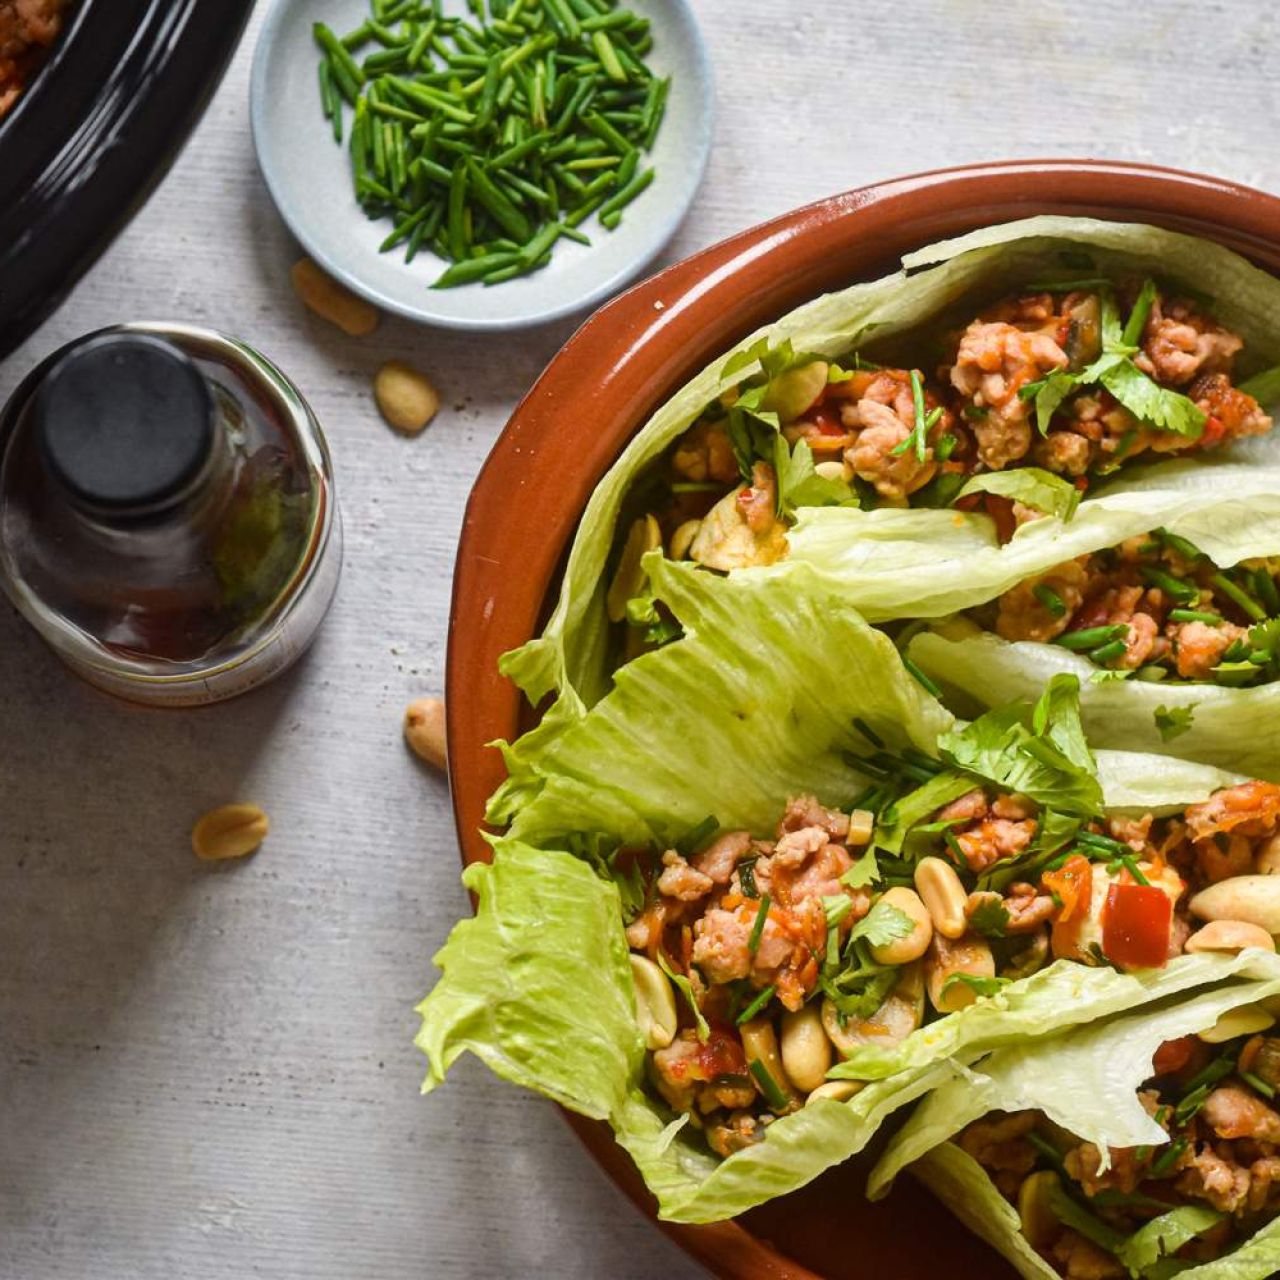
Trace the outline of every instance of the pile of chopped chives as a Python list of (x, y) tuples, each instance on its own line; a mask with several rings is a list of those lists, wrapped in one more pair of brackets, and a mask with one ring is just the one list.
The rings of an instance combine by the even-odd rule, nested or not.
[(341, 38), (321, 22), (312, 29), (323, 56), (319, 70), (321, 101), (339, 143), (343, 136), (343, 102), (354, 108), (349, 143), (357, 199), (370, 218), (390, 218), (394, 225), (380, 250), (404, 245), (406, 263), (425, 245), (451, 264), (435, 282), (437, 288), (476, 282), (495, 284), (544, 266), (560, 236), (590, 243), (578, 226), (593, 214), (610, 231), (619, 224), (625, 207), (653, 181), (654, 169), (641, 166), (641, 154), (651, 149), (664, 114), (670, 80), (655, 78), (642, 61), (652, 44), (648, 20), (607, 0), (487, 0), (467, 0), (473, 21), (444, 15), (441, 0), (371, 0), (372, 17)]

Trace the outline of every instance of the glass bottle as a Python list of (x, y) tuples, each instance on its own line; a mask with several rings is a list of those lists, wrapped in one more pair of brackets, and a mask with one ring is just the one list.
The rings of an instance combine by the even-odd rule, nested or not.
[(197, 705), (235, 696), (282, 672), (308, 647), (333, 598), (341, 563), (341, 528), (327, 447), (316, 419), (294, 384), (257, 352), (220, 332), (179, 325), (127, 324), (90, 334), (53, 353), (24, 380), (0, 414), (0, 586), (51, 647), (83, 678), (121, 697), (154, 705)]

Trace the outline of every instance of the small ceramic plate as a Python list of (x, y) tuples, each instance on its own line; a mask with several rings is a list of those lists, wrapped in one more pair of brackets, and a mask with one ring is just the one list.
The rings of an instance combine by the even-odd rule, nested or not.
[[(281, 216), (308, 253), (332, 275), (380, 307), (424, 323), (460, 329), (497, 331), (531, 326), (585, 310), (614, 294), (649, 264), (678, 227), (703, 176), (712, 136), (713, 82), (704, 44), (686, 0), (627, 0), (628, 6), (652, 22), (653, 48), (645, 61), (655, 74), (673, 78), (666, 113), (652, 153), (646, 158), (656, 169), (654, 183), (628, 207), (616, 231), (604, 231), (593, 217), (581, 225), (592, 241), (589, 247), (561, 239), (548, 267), (490, 288), (479, 284), (439, 290), (429, 287), (446, 265), (427, 250), (406, 266), (402, 249), (378, 253), (392, 223), (368, 219), (355, 200), (347, 144), (337, 145), (321, 108), (317, 83), (319, 53), (311, 34), (313, 22), (323, 21), (340, 35), (358, 26), (369, 14), (368, 0), (276, 0), (265, 22), (256, 48), (251, 83), (251, 121), (260, 169)], [(465, 13), (462, 3), (453, 3), (446, 11)]]

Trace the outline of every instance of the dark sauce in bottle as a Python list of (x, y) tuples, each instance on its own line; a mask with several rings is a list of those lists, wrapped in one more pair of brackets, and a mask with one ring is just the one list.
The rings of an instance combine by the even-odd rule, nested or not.
[(222, 334), (176, 326), (133, 325), (93, 334), (50, 357), (23, 383), (0, 418), (0, 577), (17, 606), (77, 671), (114, 692), (148, 702), (194, 703), (231, 696), (283, 669), (309, 642), (333, 595), (340, 561), (340, 531), (327, 452), (316, 420), (292, 384), (261, 356)]

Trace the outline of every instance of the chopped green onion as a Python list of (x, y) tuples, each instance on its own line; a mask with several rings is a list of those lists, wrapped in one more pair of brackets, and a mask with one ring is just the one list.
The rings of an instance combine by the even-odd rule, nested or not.
[(788, 1099), (763, 1062), (759, 1059), (753, 1059), (749, 1064), (749, 1071), (759, 1087), (764, 1098), (770, 1108), (776, 1112), (783, 1112), (789, 1109)]
[(1127, 635), (1128, 627), (1124, 624), (1092, 627), (1064, 633), (1055, 639), (1054, 643), (1073, 651), (1085, 651), (1121, 639)]
[(1127, 649), (1126, 641), (1120, 639), (1116, 639), (1091, 650), (1088, 655), (1092, 661), (1100, 665), (1104, 665), (1109, 662), (1124, 655)]
[(1247, 615), (1256, 622), (1264, 621), (1267, 616), (1265, 609), (1251, 596), (1229, 578), (1225, 573), (1220, 572), (1213, 575), (1211, 580), (1215, 588), (1240, 608)]
[(770, 895), (766, 894), (761, 898), (760, 903), (748, 941), (748, 952), (753, 956), (758, 949), (771, 903)]
[(740, 1026), (754, 1018), (771, 1000), (776, 990), (776, 986), (772, 984), (762, 990), (759, 994), (743, 1011), (735, 1020), (736, 1025)]
[(905, 668), (927, 692), (936, 698), (940, 698), (942, 692), (939, 686), (931, 679), (910, 659), (903, 655), (901, 659)]
[(1038, 583), (1033, 588), (1033, 594), (1040, 603), (1053, 617), (1058, 618), (1064, 617), (1067, 612), (1067, 607), (1061, 596), (1045, 583)]

